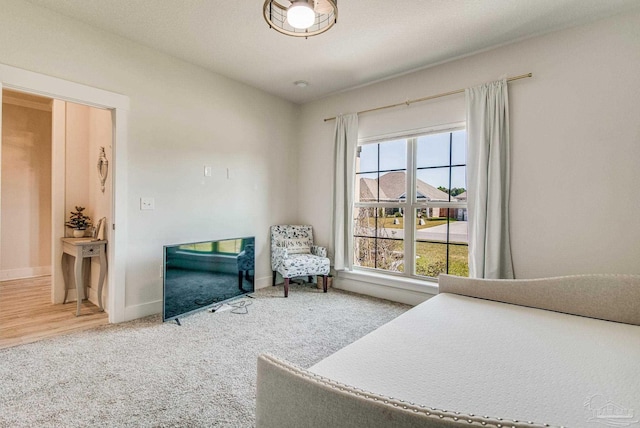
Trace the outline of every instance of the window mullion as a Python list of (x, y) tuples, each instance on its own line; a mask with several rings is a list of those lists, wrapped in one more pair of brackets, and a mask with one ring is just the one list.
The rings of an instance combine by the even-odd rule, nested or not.
[[(446, 256), (445, 273), (449, 274), (450, 254), (450, 250), (449, 246), (450, 238), (450, 218), (451, 212), (448, 207), (446, 211), (447, 215), (446, 244)], [(453, 137), (453, 133), (449, 133), (449, 190), (449, 195), (448, 199), (451, 203), (452, 179), (452, 165)]]
[(416, 165), (417, 138), (411, 138), (407, 140), (407, 194), (405, 212), (405, 217), (404, 246), (405, 250), (404, 259), (405, 268), (404, 273), (407, 276), (413, 276), (415, 271), (415, 229), (417, 220), (416, 217), (416, 208), (415, 203), (417, 198), (416, 185)]

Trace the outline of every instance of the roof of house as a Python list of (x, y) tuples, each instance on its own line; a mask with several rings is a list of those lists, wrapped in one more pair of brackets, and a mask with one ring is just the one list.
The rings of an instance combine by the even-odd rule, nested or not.
[[(449, 201), (449, 194), (446, 193), (438, 189), (419, 179), (417, 179), (417, 195), (419, 199), (424, 198), (429, 201)], [(455, 200), (455, 198), (451, 198), (451, 200)]]
[(380, 176), (379, 178), (381, 190), (391, 199), (396, 200), (400, 198), (404, 194), (406, 190), (406, 173), (401, 171), (396, 172), (390, 172)]
[(467, 199), (467, 193), (466, 191), (464, 192), (459, 194), (455, 196), (455, 199), (461, 201), (466, 201)]
[(374, 179), (366, 178), (360, 178), (360, 201), (364, 202), (369, 201), (388, 200), (388, 198), (381, 185), (379, 190), (378, 188), (378, 180)]
[[(369, 178), (360, 178), (360, 201), (373, 201), (378, 200), (382, 202), (387, 201), (396, 201), (406, 198), (406, 173), (401, 170), (396, 172), (389, 172), (379, 177), (379, 199), (375, 199), (378, 192), (378, 180)], [(424, 198), (429, 201), (448, 201), (450, 196), (446, 193), (423, 181), (418, 179), (417, 182), (417, 195), (420, 199)], [(453, 197), (452, 200), (457, 200)]]

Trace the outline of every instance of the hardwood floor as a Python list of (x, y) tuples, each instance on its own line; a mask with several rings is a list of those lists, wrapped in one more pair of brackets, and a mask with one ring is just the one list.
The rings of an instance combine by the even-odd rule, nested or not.
[(51, 276), (45, 276), (34, 278), (5, 281), (0, 282), (0, 349), (36, 341), (41, 339), (89, 329), (108, 323), (108, 316), (106, 312), (100, 312), (97, 306), (87, 301), (83, 302), (80, 317), (75, 316), (76, 302), (64, 304), (51, 304)]

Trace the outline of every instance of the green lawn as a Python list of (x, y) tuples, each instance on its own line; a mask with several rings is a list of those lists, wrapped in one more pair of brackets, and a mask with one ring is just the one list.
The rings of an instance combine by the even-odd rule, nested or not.
[[(416, 242), (416, 274), (421, 276), (436, 277), (441, 273), (446, 272), (446, 245), (433, 243), (421, 242)], [(449, 274), (468, 277), (468, 246), (464, 245), (449, 245)], [(392, 267), (393, 257), (387, 259), (378, 259), (378, 268), (383, 269), (388, 269), (400, 272), (404, 272), (404, 264), (401, 264), (395, 268)], [(402, 241), (398, 241), (384, 240), (391, 245), (388, 251), (402, 255), (404, 250)], [(363, 260), (363, 263), (359, 266), (368, 267), (374, 267), (374, 263), (370, 255), (367, 261)], [(370, 252), (373, 247), (373, 239), (364, 239), (369, 242)]]
[[(416, 274), (422, 276), (435, 277), (446, 271), (446, 245), (433, 243), (416, 242)], [(468, 277), (468, 245), (449, 245), (449, 274)], [(404, 229), (404, 217), (390, 217), (381, 217), (377, 218), (379, 228), (390, 229)], [(393, 263), (394, 258), (391, 254), (385, 258), (378, 258), (378, 268), (403, 272), (404, 264)], [(424, 229), (442, 225), (447, 223), (447, 218), (435, 218), (433, 219), (424, 219), (425, 225), (417, 224), (417, 229)], [(403, 257), (404, 251), (402, 242), (396, 240), (388, 250)], [(372, 259), (374, 253), (369, 253), (370, 255), (362, 259), (362, 266), (373, 267), (374, 263)], [(372, 228), (376, 225), (374, 216), (365, 218), (365, 224)], [(455, 223), (456, 219), (449, 219), (450, 223)], [(373, 249), (373, 240), (369, 247)], [(399, 224), (394, 224), (395, 220)]]
[[(444, 273), (446, 269), (446, 246), (442, 244), (437, 244), (422, 242), (416, 242), (416, 274), (432, 277), (437, 277), (439, 273)], [(469, 275), (468, 268), (468, 246), (464, 245), (449, 245), (449, 274), (466, 277)]]
[[(378, 218), (378, 223), (379, 227), (395, 229), (402, 229), (404, 226), (404, 217), (385, 217), (383, 218)], [(425, 224), (423, 225), (418, 224), (416, 229), (423, 229), (437, 226), (442, 225), (447, 223), (446, 218), (436, 218), (434, 219), (425, 220)], [(370, 217), (367, 219), (370, 227), (375, 227), (375, 218)], [(399, 224), (394, 224), (394, 219), (398, 219)], [(455, 222), (455, 219), (450, 219), (450, 222)]]

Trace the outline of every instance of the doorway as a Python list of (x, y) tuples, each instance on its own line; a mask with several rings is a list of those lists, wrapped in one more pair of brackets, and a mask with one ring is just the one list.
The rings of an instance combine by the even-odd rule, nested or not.
[[(126, 239), (127, 223), (126, 217), (127, 209), (126, 169), (127, 161), (126, 147), (127, 143), (127, 127), (129, 103), (128, 97), (111, 92), (5, 65), (0, 63), (0, 91), (11, 90), (65, 102), (69, 102), (108, 110), (111, 118), (112, 159), (109, 159), (109, 177), (107, 181), (112, 185), (112, 193), (108, 203), (111, 209), (111, 217), (104, 232), (104, 237), (107, 241), (108, 277), (106, 287), (108, 291), (105, 305), (108, 309), (109, 322), (113, 323), (126, 321), (125, 294), (125, 277), (127, 238)], [(51, 265), (56, 266), (60, 259), (56, 257), (57, 251), (56, 246), (60, 247), (60, 237), (64, 236), (52, 230), (51, 241), (54, 258)], [(63, 225), (69, 213), (63, 213), (62, 217), (56, 219), (56, 212), (52, 210), (53, 225)], [(52, 170), (52, 189), (59, 189), (60, 174)], [(60, 151), (53, 147), (53, 157), (60, 156)], [(56, 195), (52, 193), (52, 203), (55, 204)], [(52, 159), (52, 164), (56, 166), (56, 160)], [(89, 162), (95, 165), (97, 159)], [(0, 227), (2, 221), (0, 215)]]
[[(69, 290), (69, 274), (65, 280), (61, 263), (61, 247), (57, 242), (62, 238), (71, 237), (72, 230), (64, 225), (69, 213), (80, 207), (89, 218), (89, 228), (78, 232), (89, 237), (93, 236), (91, 225), (98, 225), (98, 219), (111, 220), (112, 185), (106, 180), (112, 149), (112, 136), (111, 111), (11, 90), (4, 90), (2, 94), (2, 155), (0, 189), (1, 200), (0, 245), (0, 334), (0, 347), (29, 342), (40, 338), (84, 329), (107, 322), (107, 314), (99, 310), (97, 286), (101, 266), (94, 266), (94, 258), (83, 259), (85, 266), (86, 300), (81, 301), (80, 317), (75, 316), (70, 305), (61, 304), (77, 301), (75, 287)], [(102, 176), (96, 169), (94, 159), (105, 158)]]
[(0, 280), (3, 281), (47, 275), (51, 275), (52, 257), (50, 241), (52, 221), (51, 217), (52, 199), (52, 140), (51, 136), (52, 122), (52, 99), (6, 90), (2, 94), (2, 132), (0, 194), (1, 199), (0, 248)]

